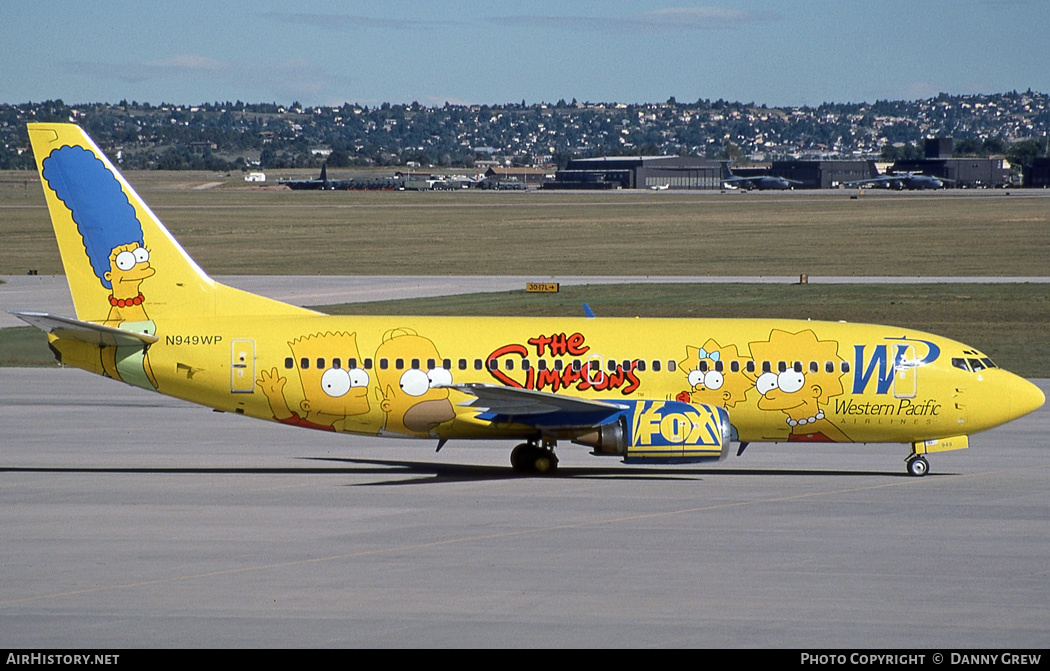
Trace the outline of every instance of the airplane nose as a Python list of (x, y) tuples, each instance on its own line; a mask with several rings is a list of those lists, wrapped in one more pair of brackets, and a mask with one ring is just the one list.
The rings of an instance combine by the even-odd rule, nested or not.
[(1028, 380), (1018, 377), (1010, 392), (1010, 409), (1014, 419), (1035, 411), (1045, 403), (1045, 394), (1040, 388)]

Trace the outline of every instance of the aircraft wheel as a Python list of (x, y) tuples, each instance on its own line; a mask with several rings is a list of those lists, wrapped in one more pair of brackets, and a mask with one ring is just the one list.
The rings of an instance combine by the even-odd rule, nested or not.
[(511, 464), (514, 471), (521, 473), (528, 471), (531, 463), (530, 452), (534, 447), (528, 444), (521, 444), (513, 448), (510, 458)]
[(914, 456), (907, 461), (907, 469), (910, 474), (917, 477), (924, 477), (929, 471), (929, 463), (923, 456)]
[(555, 454), (547, 449), (537, 448), (532, 463), (532, 468), (533, 472), (543, 475), (548, 475), (552, 474), (557, 470), (558, 460)]

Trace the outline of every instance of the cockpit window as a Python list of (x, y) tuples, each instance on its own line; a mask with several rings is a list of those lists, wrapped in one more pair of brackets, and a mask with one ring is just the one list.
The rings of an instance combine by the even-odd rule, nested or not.
[(974, 372), (982, 370), (987, 367), (978, 359), (972, 358), (967, 360), (970, 366)]
[(969, 371), (970, 369), (966, 362), (965, 358), (952, 358), (951, 362), (952, 366), (958, 368), (962, 370)]
[(981, 362), (985, 365), (986, 368), (996, 368), (997, 366), (992, 362), (990, 358), (986, 357), (982, 357), (984, 358), (981, 358)]

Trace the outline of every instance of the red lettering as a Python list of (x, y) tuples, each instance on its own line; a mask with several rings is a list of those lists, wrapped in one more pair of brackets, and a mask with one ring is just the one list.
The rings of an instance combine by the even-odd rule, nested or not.
[(546, 347), (551, 344), (551, 336), (538, 336), (529, 339), (527, 342), (535, 347), (537, 352), (537, 356), (543, 357), (545, 355)]
[(582, 356), (589, 350), (589, 346), (584, 346), (585, 337), (579, 333), (574, 333), (568, 337), (567, 346), (568, 353), (573, 356)]
[(527, 354), (527, 350), (524, 346), (516, 344), (510, 344), (502, 347), (490, 354), (486, 361), (486, 368), (491, 375), (503, 384), (514, 387), (522, 388), (522, 385), (511, 378), (503, 371), (493, 367), (490, 362), (498, 359), (503, 356), (516, 354), (523, 359)]
[(536, 379), (536, 389), (541, 390), (548, 385), (552, 386), (551, 392), (557, 392), (561, 384), (561, 377), (557, 370), (540, 370)]

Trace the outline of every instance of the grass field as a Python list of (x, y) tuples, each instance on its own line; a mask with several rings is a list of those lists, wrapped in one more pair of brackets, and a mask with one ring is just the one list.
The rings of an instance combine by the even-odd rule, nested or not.
[[(202, 267), (212, 274), (420, 274), (713, 275), (772, 275), (1023, 276), (1046, 275), (1050, 251), (1050, 194), (1042, 191), (858, 192), (854, 191), (693, 193), (634, 191), (590, 193), (456, 192), (297, 192), (247, 187), (239, 174), (135, 172), (127, 177)], [(62, 273), (41, 190), (33, 174), (0, 173), (0, 274)]]

